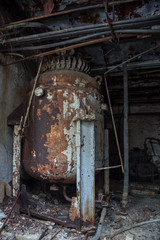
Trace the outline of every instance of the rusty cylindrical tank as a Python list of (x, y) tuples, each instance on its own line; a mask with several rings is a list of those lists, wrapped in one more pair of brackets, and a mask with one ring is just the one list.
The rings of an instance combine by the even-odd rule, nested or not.
[(26, 172), (34, 178), (51, 183), (75, 183), (76, 179), (76, 120), (95, 120), (95, 125), (96, 167), (99, 167), (103, 165), (103, 117), (101, 109), (101, 97), (98, 91), (99, 85), (96, 80), (85, 73), (71, 70), (53, 70), (44, 73), (39, 77), (36, 90), (33, 98), (26, 128), (24, 134), (23, 157), (23, 165)]

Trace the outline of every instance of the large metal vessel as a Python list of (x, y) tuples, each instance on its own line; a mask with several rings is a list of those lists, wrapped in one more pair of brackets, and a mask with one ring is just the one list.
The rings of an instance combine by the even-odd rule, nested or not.
[(96, 162), (95, 166), (99, 167), (103, 166), (103, 116), (101, 108), (101, 96), (99, 93), (99, 85), (96, 80), (85, 73), (72, 70), (53, 70), (44, 73), (39, 77), (28, 119), (28, 123), (25, 129), (24, 135), (23, 156), (23, 165), (26, 172), (30, 175), (39, 180), (54, 183), (75, 183), (76, 181), (76, 131), (76, 121), (94, 121), (95, 131), (95, 156)]

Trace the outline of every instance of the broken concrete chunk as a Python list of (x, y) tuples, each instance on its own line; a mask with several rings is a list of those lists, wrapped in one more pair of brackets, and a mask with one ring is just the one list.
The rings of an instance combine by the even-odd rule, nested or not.
[(39, 234), (27, 234), (21, 235), (17, 234), (15, 235), (16, 239), (17, 240), (39, 240), (41, 238), (42, 234), (41, 233)]
[(126, 240), (134, 240), (134, 235), (130, 233), (128, 235), (127, 233)]

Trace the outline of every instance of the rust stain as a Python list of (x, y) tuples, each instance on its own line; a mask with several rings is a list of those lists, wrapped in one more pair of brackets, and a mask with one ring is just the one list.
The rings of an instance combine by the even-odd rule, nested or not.
[(135, 18), (142, 17), (141, 15), (135, 12), (135, 10), (138, 8), (140, 8), (144, 5), (142, 1), (137, 2), (130, 3), (130, 5), (127, 4), (127, 3), (120, 6), (115, 6), (115, 13), (117, 14), (118, 18), (118, 20), (122, 20), (123, 18), (123, 21), (125, 17), (128, 16), (131, 18)]
[(90, 13), (81, 13), (80, 15), (74, 18), (69, 18), (69, 20), (72, 24), (76, 21), (82, 23), (90, 23), (94, 24), (99, 23), (100, 19), (100, 15), (97, 13), (92, 14)]
[(37, 109), (37, 115), (39, 120), (41, 120), (41, 116), (42, 114), (41, 109)]
[(50, 108), (50, 104), (47, 104), (43, 106), (42, 110), (48, 112), (50, 114), (52, 114), (52, 108)]
[(39, 78), (38, 83), (45, 91), (45, 95), (41, 97), (34, 96), (33, 103), (29, 116), (29, 122), (28, 126), (25, 130), (24, 151), (24, 157), (23, 162), (26, 172), (32, 176), (40, 180), (45, 180), (52, 183), (57, 182), (74, 183), (76, 179), (76, 142), (75, 138), (76, 134), (76, 120), (95, 120), (96, 113), (100, 114), (99, 111), (101, 99), (99, 93), (99, 86), (95, 80), (84, 73), (68, 70), (59, 70), (57, 71), (52, 71), (44, 73)]
[(69, 217), (71, 221), (75, 221), (75, 219), (80, 218), (80, 209), (77, 207), (79, 206), (78, 201), (76, 197), (73, 197), (72, 200), (71, 207), (69, 211)]

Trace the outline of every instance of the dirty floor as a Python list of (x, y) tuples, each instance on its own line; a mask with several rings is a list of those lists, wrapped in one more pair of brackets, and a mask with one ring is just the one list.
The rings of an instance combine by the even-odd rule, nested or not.
[[(109, 240), (111, 235), (123, 228), (130, 226), (137, 223), (154, 219), (160, 219), (160, 195), (150, 196), (129, 195), (129, 202), (126, 209), (126, 213), (123, 212), (121, 208), (121, 192), (112, 192), (111, 194), (110, 205), (107, 209), (107, 214), (104, 221), (104, 225), (102, 230), (101, 239)], [(23, 214), (19, 214), (19, 209), (18, 204), (16, 208), (15, 208), (2, 232), (0, 239), (7, 240), (15, 239), (22, 240), (49, 240), (53, 239), (58, 240), (66, 240), (64, 239), (73, 240), (79, 240), (92, 239), (85, 233), (77, 232), (76, 229), (63, 227), (54, 223), (54, 222), (38, 220)], [(115, 240), (160, 240), (160, 222), (140, 226), (142, 227), (133, 228), (118, 235), (113, 238)], [(0, 221), (1, 225), (4, 221), (6, 217), (2, 214), (8, 215), (13, 203), (12, 199), (7, 198), (4, 203), (0, 205), (1, 212), (0, 210)], [(69, 207), (69, 203), (63, 204), (59, 204), (58, 201), (54, 200), (54, 210), (52, 207), (52, 213), (56, 212), (57, 213), (63, 216), (67, 214)], [(51, 214), (51, 212), (48, 204), (45, 203), (43, 194), (40, 196), (34, 196), (41, 203), (36, 206), (38, 212), (44, 213)], [(96, 213), (96, 226), (97, 226), (101, 210), (97, 208)]]

